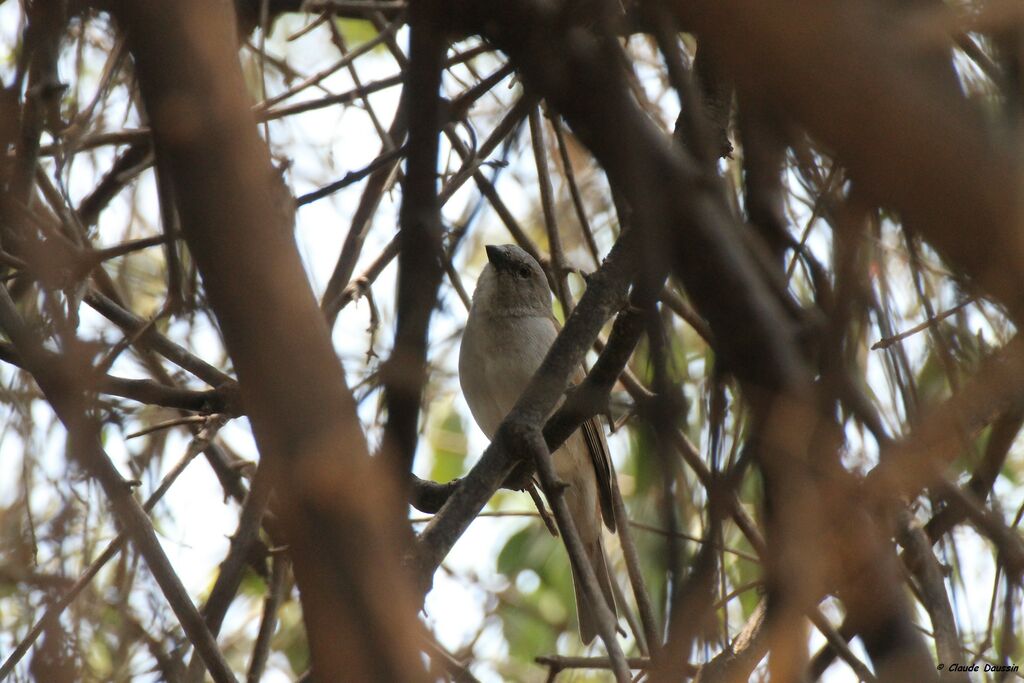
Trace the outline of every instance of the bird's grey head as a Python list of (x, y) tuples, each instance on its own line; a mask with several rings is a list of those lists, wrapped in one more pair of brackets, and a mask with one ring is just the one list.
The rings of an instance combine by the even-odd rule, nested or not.
[(551, 314), (551, 295), (544, 272), (536, 260), (517, 245), (487, 245), (486, 250), (489, 262), (482, 272), (473, 296), (473, 307), (477, 312), (492, 315), (522, 316)]

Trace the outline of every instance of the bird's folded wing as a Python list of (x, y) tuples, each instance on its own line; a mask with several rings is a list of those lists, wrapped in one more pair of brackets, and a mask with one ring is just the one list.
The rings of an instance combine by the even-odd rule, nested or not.
[[(587, 420), (581, 427), (582, 432), (595, 469), (598, 487), (598, 494), (603, 518), (606, 525), (612, 532), (616, 529), (612, 500), (612, 490), (614, 473), (609, 450), (603, 429), (597, 417)], [(584, 368), (579, 366), (573, 376), (573, 381), (578, 384), (583, 381), (586, 375)], [(557, 332), (561, 332), (561, 326), (552, 315), (551, 319)]]
[(581, 427), (597, 476), (598, 494), (603, 518), (606, 525), (613, 532), (616, 528), (612, 504), (613, 469), (607, 442), (601, 425), (597, 417), (587, 420)]

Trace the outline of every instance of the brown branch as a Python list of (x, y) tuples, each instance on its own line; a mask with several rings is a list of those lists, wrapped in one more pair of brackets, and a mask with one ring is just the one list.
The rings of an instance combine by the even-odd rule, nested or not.
[(115, 15), (128, 34), (142, 98), (151, 123), (156, 154), (165, 159), (177, 196), (183, 233), (196, 262), (235, 368), (257, 443), (280, 501), (279, 514), (294, 564), (314, 669), (324, 680), (423, 680), (423, 669), (417, 658), (415, 609), (412, 594), (398, 568), (400, 526), (387, 512), (398, 509), (397, 488), (391, 476), (369, 457), (354, 402), (289, 231), (273, 201), (269, 153), (258, 135), (232, 40), (222, 39), (234, 29), (230, 6), (192, 0), (170, 4), (145, 1), (117, 3)]
[[(612, 669), (613, 663), (609, 657), (579, 657), (555, 655), (545, 655), (536, 657), (534, 661), (549, 668), (553, 674), (570, 669), (585, 669), (608, 670)], [(627, 659), (628, 666), (635, 670), (645, 670), (651, 666), (651, 659), (647, 657), (631, 657)], [(684, 675), (692, 675), (694, 669), (687, 672), (680, 672)]]
[(675, 3), (680, 17), (700, 34), (712, 38), (716, 58), (742, 86), (769, 95), (777, 108), (801, 123), (838, 156), (860, 188), (876, 202), (898, 208), (906, 223), (925, 237), (951, 262), (1006, 304), (1016, 321), (1024, 320), (1024, 270), (1018, 233), (1022, 210), (1014, 189), (1021, 176), (1021, 160), (992, 138), (979, 111), (966, 101), (949, 75), (921, 69), (922, 53), (912, 40), (897, 32), (902, 22), (881, 22), (863, 6), (812, 0), (792, 0), (753, 7), (741, 0)]
[(934, 328), (941, 321), (959, 312), (967, 306), (975, 302), (974, 298), (970, 298), (965, 301), (919, 324), (892, 336), (881, 339), (871, 345), (871, 350), (885, 349), (918, 333), (929, 328)]
[(537, 175), (542, 211), (551, 257), (549, 276), (554, 285), (554, 291), (565, 316), (571, 313), (573, 302), (569, 291), (567, 277), (568, 273), (556, 219), (552, 184), (549, 170), (542, 122), (539, 105), (531, 107), (528, 116), (532, 147)]
[(743, 169), (745, 206), (748, 218), (772, 256), (774, 264), (781, 269), (785, 266), (785, 251), (792, 239), (789, 235), (785, 218), (783, 173), (785, 165), (786, 143), (782, 121), (771, 108), (756, 98), (741, 92), (739, 96), (738, 119), (743, 150)]
[(563, 174), (569, 189), (573, 205), (581, 231), (595, 264), (600, 265), (600, 252), (597, 246), (582, 198), (570, 157), (569, 151), (559, 118), (555, 115), (550, 119), (555, 136), (559, 152)]
[(1016, 338), (984, 360), (975, 375), (963, 384), (958, 392), (941, 404), (932, 408), (908, 438), (892, 444), (882, 452), (879, 465), (866, 476), (865, 488), (881, 501), (916, 497), (924, 487), (938, 483), (942, 471), (960, 453), (964, 437), (972, 435), (1003, 413), (1020, 410), (1024, 404), (1024, 341)]
[[(398, 239), (394, 239), (364, 273), (350, 281), (369, 226), (369, 221), (386, 187), (394, 180), (395, 166), (390, 164), (378, 166), (376, 161), (371, 164), (374, 168), (355, 213), (340, 256), (324, 293), (321, 305), (325, 315), (332, 326), (340, 310), (372, 282), (398, 252)], [(452, 103), (451, 112), (456, 113), (463, 110), (487, 91), (480, 86), (486, 85), (488, 89), (501, 80), (492, 76), (464, 93)], [(393, 143), (405, 136), (406, 116), (404, 112), (405, 98), (400, 101), (395, 120), (387, 134)], [(509, 129), (500, 124), (480, 150), (494, 149), (508, 133)], [(443, 205), (454, 192), (457, 177), (448, 182), (439, 194), (439, 200)], [(509, 67), (503, 67), (493, 75), (504, 77)], [(398, 152), (384, 152), (377, 158), (380, 160)]]
[(841, 659), (849, 665), (862, 683), (877, 683), (877, 679), (870, 670), (852, 651), (847, 640), (832, 625), (817, 609), (810, 617), (811, 621), (819, 631), (824, 635), (832, 650), (836, 652)]
[(617, 316), (607, 343), (604, 350), (584, 380), (569, 391), (566, 400), (555, 414), (544, 425), (544, 436), (549, 449), (553, 452), (587, 420), (604, 411), (607, 407), (608, 396), (632, 355), (643, 331), (642, 314), (639, 309), (629, 306)]
[[(20, 126), (14, 163), (6, 188), (11, 199), (27, 207), (31, 202), (40, 148), (40, 139), (45, 127), (58, 128), (60, 124), (59, 103), (63, 88), (58, 79), (59, 43), (68, 19), (64, 3), (43, 3), (28, 7), (28, 21), (23, 34), (23, 50), (27, 60), (28, 79), (20, 119)], [(15, 90), (21, 91), (20, 80), (15, 86)], [(5, 222), (5, 231), (14, 226)]]
[[(678, 460), (673, 452), (671, 441), (680, 418), (679, 387), (673, 384), (668, 375), (668, 355), (671, 351), (665, 328), (653, 299), (657, 292), (664, 289), (664, 276), (656, 280), (646, 279), (634, 292), (634, 297), (643, 309), (648, 352), (648, 363), (653, 375), (652, 382), (653, 395), (637, 407), (644, 419), (653, 444), (652, 450), (660, 475), (660, 489), (657, 503), (664, 527), (671, 533), (665, 540), (664, 557), (667, 577), (665, 622), (667, 627), (666, 651), (653, 673), (653, 677), (663, 679), (674, 667), (685, 663), (691, 649), (689, 641), (704, 618), (703, 610), (709, 608), (716, 568), (715, 557), (707, 548), (702, 548), (694, 563), (691, 575), (684, 584), (682, 546), (676, 533), (680, 527), (676, 485), (680, 469)], [(717, 532), (718, 527), (717, 510), (708, 509)], [(701, 574), (703, 578), (699, 589), (694, 583)], [(699, 613), (685, 616), (692, 608)]]
[(766, 627), (767, 605), (763, 599), (755, 609), (733, 642), (731, 648), (725, 650), (700, 667), (693, 683), (740, 683), (748, 681), (753, 671), (764, 656), (768, 648), (768, 631)]
[(1008, 526), (1001, 515), (980, 503), (970, 491), (966, 491), (944, 480), (936, 489), (938, 493), (966, 511), (967, 518), (981, 535), (987, 537), (997, 549), (1001, 568), (1011, 577), (1021, 577), (1024, 573), (1024, 539), (1016, 529)]
[[(547, 499), (558, 524), (558, 528), (574, 569), (574, 574), (582, 584), (590, 612), (597, 622), (597, 629), (611, 660), (611, 668), (618, 683), (629, 683), (631, 678), (625, 656), (617, 639), (617, 628), (615, 615), (605, 598), (598, 582), (596, 574), (581, 541), (563, 494), (566, 484), (558, 480), (551, 457), (540, 431), (534, 424), (532, 430), (514, 435), (531, 455)], [(506, 419), (500, 428), (510, 432), (517, 428)]]
[(244, 409), (238, 404), (237, 385), (222, 385), (216, 389), (202, 390), (192, 390), (166, 386), (150, 380), (133, 380), (107, 375), (99, 380), (96, 387), (99, 392), (130, 399), (148, 405), (155, 405), (205, 414), (220, 413), (236, 417), (244, 414)]
[(442, 120), (439, 94), (446, 44), (436, 20), (434, 3), (419, 2), (410, 9), (410, 54), (404, 90), (410, 101), (408, 153), (400, 216), (398, 272), (396, 291), (396, 331), (391, 355), (380, 370), (387, 418), (384, 430), (382, 452), (394, 468), (398, 481), (405, 481), (412, 468), (418, 437), (418, 425), (423, 389), (427, 379), (427, 340), (430, 322), (442, 277), (442, 228), (437, 186), (437, 168)]
[(439, 662), (442, 667), (447, 671), (450, 676), (450, 680), (454, 683), (481, 683), (470, 671), (468, 667), (461, 662), (432, 638), (428, 638), (425, 647), (425, 651), (435, 662)]
[(376, 279), (398, 254), (399, 248), (399, 240), (397, 234), (362, 273), (354, 278), (340, 292), (335, 299), (328, 301), (326, 291), (325, 297), (321, 302), (321, 307), (328, 321), (335, 320), (338, 314), (350, 303), (366, 293)]
[[(988, 442), (983, 460), (967, 486), (967, 490), (982, 499), (987, 496), (1021, 424), (1021, 412), (1016, 409), (1012, 409), (996, 421)], [(937, 541), (967, 516), (967, 510), (952, 499), (946, 499), (946, 505), (924, 527), (930, 545)], [(944, 593), (944, 588), (940, 588), (941, 582), (936, 583), (936, 577), (921, 578), (922, 584), (926, 581), (933, 586), (931, 603), (938, 606), (936, 618), (944, 620), (940, 625), (933, 624), (938, 648), (940, 639), (944, 641), (943, 650), (948, 652), (960, 648), (959, 640), (954, 645), (947, 635), (955, 631), (955, 621), (951, 624), (945, 620), (940, 592)], [(920, 577), (927, 571), (923, 564), (936, 562), (928, 546), (917, 547), (913, 542), (907, 546), (902, 559), (912, 573)], [(815, 656), (811, 672), (812, 678), (817, 679), (832, 660), (835, 651), (827, 646)], [(844, 623), (839, 632), (851, 637), (855, 633), (850, 624)], [(940, 659), (955, 661), (947, 655), (941, 655)]]
[(86, 295), (84, 301), (102, 315), (119, 327), (128, 335), (147, 345), (173, 363), (214, 387), (237, 384), (233, 378), (160, 334), (153, 326), (151, 321), (147, 321), (133, 314), (99, 292), (95, 291)]
[[(715, 592), (714, 585), (718, 568), (715, 544), (709, 542), (702, 545), (693, 563), (690, 574), (679, 584), (673, 587), (669, 609), (667, 638), (650, 676), (651, 683), (664, 683), (677, 680), (680, 672), (692, 668), (688, 661), (694, 641), (703, 631), (708, 619), (713, 616)], [(716, 505), (712, 504), (708, 512), (709, 520), (707, 535), (709, 539), (719, 537), (720, 522)]]
[[(397, 20), (392, 22), (375, 36), (359, 45), (356, 49), (349, 51), (333, 64), (309, 76), (293, 86), (282, 92), (261, 102), (258, 106), (260, 110), (267, 110), (312, 86), (318, 84), (329, 76), (350, 65), (354, 60), (378, 46), (390, 35), (397, 31), (401, 21)], [(361, 86), (357, 82), (357, 88)]]
[[(472, 153), (453, 132), (450, 127), (446, 128), (446, 135), (463, 162), (462, 166), (446, 184), (439, 195), (441, 203), (445, 204), (465, 182), (472, 178), (478, 185), (484, 196), (489, 198), (494, 185), (478, 170), (493, 152), (515, 129), (536, 103), (536, 99), (529, 96), (522, 96), (509, 110), (481, 145)], [(507, 209), (501, 210), (499, 206), (504, 207), (504, 203), (500, 201), (494, 207), (516, 241), (528, 251), (532, 250), (538, 253), (537, 259), (542, 262), (536, 247), (514, 219), (506, 220), (505, 213), (511, 216)]]
[[(516, 243), (523, 248), (541, 264), (545, 262), (535, 244), (521, 227), (507, 207), (491, 181), (479, 170), (477, 157), (484, 158), (483, 152), (489, 144), (485, 142), (475, 157), (457, 134), (455, 128), (450, 124), (443, 127), (443, 131), (449, 143), (462, 160), (465, 167), (472, 170), (472, 178), (494, 209)], [(496, 146), (507, 134), (503, 130), (511, 131), (518, 122), (535, 102), (533, 96), (525, 95), (488, 138)], [(442, 190), (439, 196), (442, 204), (446, 203), (450, 196), (466, 178), (461, 174), (457, 174)], [(393, 37), (386, 42), (395, 60), (404, 67), (408, 61)], [(521, 113), (516, 111), (522, 106)], [(461, 109), (465, 107), (463, 102)]]
[[(1024, 421), (1024, 409), (1011, 409), (996, 419), (992, 426), (982, 459), (966, 485), (967, 489), (980, 501), (985, 501), (990, 493)], [(966, 511), (957, 506), (954, 500), (946, 499), (946, 506), (932, 517), (925, 526), (925, 531), (933, 544), (966, 517)]]
[(361, 169), (347, 173), (342, 178), (300, 196), (296, 198), (296, 206), (301, 207), (333, 194), (380, 171), (382, 175), (386, 176), (390, 175), (395, 165), (407, 152), (405, 146), (383, 152), (367, 165)]
[[(938, 661), (946, 663), (963, 661), (963, 652), (953, 612), (945, 587), (945, 579), (938, 561), (933, 553), (930, 540), (920, 525), (906, 510), (900, 516), (898, 541), (906, 550), (904, 559), (913, 572), (920, 589), (921, 600), (931, 619)], [(966, 673), (950, 671), (945, 676), (960, 683), (970, 683)]]
[[(354, 213), (339, 257), (322, 297), (321, 306), (329, 326), (333, 328), (337, 316), (344, 304), (342, 300), (360, 255), (371, 220), (385, 191), (395, 179), (398, 171), (397, 159), (393, 162), (376, 168), (370, 176)], [(388, 131), (388, 138), (382, 141), (382, 154), (387, 154), (404, 139), (408, 128), (408, 110), (410, 103), (406, 89), (403, 88), (394, 119)], [(395, 256), (398, 252), (398, 238), (392, 241)]]
[(131, 145), (118, 156), (107, 173), (90, 193), (78, 204), (78, 215), (83, 225), (87, 227), (95, 225), (101, 213), (121, 190), (128, 185), (138, 172), (149, 166), (147, 160), (152, 152), (151, 145), (148, 140)]
[[(693, 70), (700, 94), (702, 107), (710, 132), (710, 141), (719, 158), (731, 157), (733, 150), (728, 133), (733, 101), (733, 85), (715, 62), (711, 51), (706, 44), (706, 40), (699, 36), (697, 50), (693, 63)], [(677, 123), (677, 136), (679, 132)]]
[[(202, 390), (193, 390), (164, 385), (150, 380), (128, 379), (110, 375), (103, 375), (94, 379), (96, 392), (130, 399), (141, 403), (179, 409), (206, 414), (217, 413), (226, 413), (236, 417), (243, 414), (233, 384), (222, 384), (218, 389)], [(0, 360), (24, 369), (24, 362), (11, 344), (0, 342)], [(43, 350), (42, 354), (51, 362), (56, 363), (62, 362), (58, 354)]]
[[(259, 115), (260, 122), (279, 119), (296, 114), (337, 105), (347, 105), (370, 94), (402, 84), (405, 76), (401, 73), (372, 82), (337, 95), (333, 95), (318, 99), (300, 102), (264, 112)], [(450, 66), (468, 61), (481, 54), (493, 50), (485, 45), (475, 47), (454, 55), (446, 62), (446, 66)], [(393, 36), (386, 36), (385, 42), (389, 44)], [(384, 28), (382, 23), (380, 30)]]

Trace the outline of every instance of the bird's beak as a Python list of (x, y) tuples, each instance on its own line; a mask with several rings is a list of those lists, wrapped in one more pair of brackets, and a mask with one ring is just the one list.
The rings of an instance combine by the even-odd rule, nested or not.
[(489, 262), (497, 267), (507, 263), (507, 257), (504, 250), (500, 247), (495, 245), (487, 245), (485, 248)]

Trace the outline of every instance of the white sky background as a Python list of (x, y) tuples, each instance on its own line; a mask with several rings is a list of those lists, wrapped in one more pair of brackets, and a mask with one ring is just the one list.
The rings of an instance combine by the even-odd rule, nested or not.
[[(237, 506), (223, 503), (222, 488), (201, 458), (194, 462), (166, 496), (159, 533), (165, 550), (197, 603), (205, 597), (237, 523)], [(319, 109), (270, 124), (272, 150), (292, 163), (287, 177), (293, 194), (298, 196), (367, 165), (379, 152), (379, 141), (367, 113), (356, 107)], [(475, 634), (484, 616), (485, 587), (499, 587), (504, 579), (495, 573), (495, 557), (510, 535), (531, 521), (492, 518), (475, 521), (445, 562), (456, 578), (440, 571), (426, 603), (427, 620), (442, 644), (455, 651)], [(298, 210), (296, 238), (314, 290), (319, 297), (331, 273), (363, 186), (361, 182)], [(431, 332), (431, 354), (438, 367), (439, 391), (429, 405), (456, 407), (468, 432), (470, 461), (488, 444), (474, 423), (459, 392), (456, 375), (457, 343), (448, 342), (464, 324), (465, 309), (446, 278)], [(965, 622), (984, 628), (992, 582), (991, 554), (972, 531), (960, 529), (960, 560), (968, 598), (953, 605)], [(289, 15), (278, 22), (266, 48), (305, 75), (332, 64), (338, 58), (323, 27), (290, 44), (282, 38), (303, 25), (300, 19)], [(125, 194), (102, 214), (99, 230), (103, 242), (121, 242), (128, 225), (134, 238), (156, 233), (157, 221), (155, 188), (150, 170), (138, 185), (142, 216), (130, 216)], [(333, 337), (352, 386), (361, 379), (368, 344), (369, 306), (361, 300), (342, 311)], [(532, 156), (528, 153), (501, 173), (497, 188), (510, 209), (526, 225), (539, 211)], [(486, 205), (455, 263), (469, 292), (483, 263), (480, 245), (512, 241)], [(101, 148), (92, 155), (80, 154), (64, 180), (75, 204), (93, 188), (114, 158), (113, 149)], [(355, 272), (360, 273), (397, 231), (397, 191), (382, 200)], [(9, 436), (0, 441), (0, 505), (9, 505), (19, 494), (22, 444)], [(386, 359), (393, 322), (394, 265), (377, 280), (372, 293), (383, 320), (373, 348)], [(488, 662), (505, 658), (500, 630), (493, 624), (477, 643), (474, 673), (484, 681), (500, 681)], [(61, 431), (34, 434), (48, 476), (58, 481), (67, 475)], [(867, 379), (894, 424), (902, 417), (902, 407), (892, 405), (880, 352), (870, 352)], [(261, 606), (258, 601), (237, 600), (221, 632), (243, 627), (255, 635)], [(639, 68), (651, 99), (664, 109), (663, 123), (674, 121), (678, 106), (674, 94), (664, 91), (652, 69)], [(220, 434), (240, 454), (255, 461), (257, 455), (246, 419), (237, 419)], [(124, 472), (134, 444), (122, 437), (140, 425), (128, 421), (123, 430), (108, 429), (107, 451)], [(355, 62), (364, 84), (397, 72), (390, 55), (370, 55)], [(490, 95), (479, 102), (475, 111), (495, 111), (490, 123), (476, 132), (482, 142), (519, 89), (507, 90), (508, 79), (494, 90), (504, 98), (500, 104)], [(16, 44), (20, 11), (15, 3), (0, 4), (0, 41), (5, 48)], [(444, 207), (447, 223), (456, 224), (479, 195), (470, 181)], [(215, 364), (223, 355), (216, 332), (210, 328), (192, 337), (191, 348)], [(400, 91), (397, 87), (370, 95), (371, 104), (385, 128), (390, 124)], [(874, 441), (850, 430), (851, 457), (867, 469), (878, 453)], [(45, 521), (56, 508), (43, 486), (36, 488), (31, 503), (38, 520)], [(111, 335), (109, 326), (83, 306), (82, 336)], [(831, 262), (826, 230), (812, 231), (809, 247), (824, 264)], [(180, 430), (171, 435), (164, 468), (171, 468), (188, 445)], [(266, 681), (291, 681), (288, 663), (280, 655), (270, 660)], [(354, 87), (347, 70), (324, 79), (322, 85), (334, 94)], [(926, 341), (922, 334), (904, 342), (911, 359), (922, 359)], [(114, 375), (143, 376), (127, 354), (113, 368)], [(996, 494), (1019, 505), (1024, 496), (1000, 478)], [(900, 311), (918, 316), (911, 288), (901, 289)], [(364, 423), (373, 424), (377, 407), (375, 395), (359, 406)], [(106, 56), (100, 50), (87, 61), (96, 68), (83, 79), (94, 85)], [(849, 681), (849, 669), (838, 663), (826, 674), (825, 681)], [(971, 322), (993, 341), (997, 335), (971, 307)], [(421, 448), (416, 466), (422, 477), (429, 473), (430, 448)], [(527, 496), (515, 496), (506, 504), (509, 509), (531, 510)], [(107, 120), (108, 130), (138, 127), (138, 120)], [(7, 651), (22, 634), (0, 634), (0, 653)], [(53, 421), (47, 407), (36, 404), (39, 426)], [(793, 203), (798, 227), (810, 216), (807, 207)], [(625, 450), (620, 437), (610, 439), (614, 456), (621, 460)], [(450, 76), (445, 84), (448, 97), (463, 90)], [(563, 653), (579, 651), (578, 643), (567, 640), (558, 644)], [(183, 341), (186, 330), (180, 325), (167, 331), (169, 337)], [(599, 229), (597, 239), (604, 249), (610, 244), (611, 232)], [(958, 304), (947, 291), (936, 311)], [(288, 103), (324, 94), (312, 87)], [(0, 368), (0, 379), (8, 385), (14, 373)], [(480, 74), (489, 73), (501, 63), (496, 57)], [(450, 152), (442, 137), (442, 166)], [(157, 482), (147, 481), (142, 493), (147, 494)], [(589, 259), (580, 251), (580, 264), (589, 267)], [(921, 321), (909, 316), (903, 329)], [(528, 147), (527, 136), (521, 136), (518, 148)], [(407, 44), (404, 30), (398, 37), (400, 45)], [(62, 64), (65, 80), (73, 70)], [(567, 671), (558, 680), (573, 680)]]

